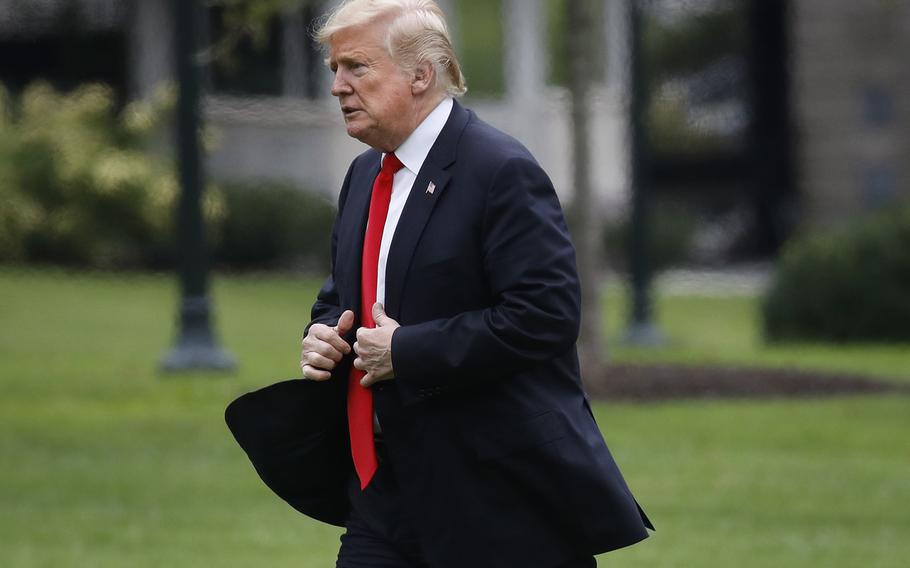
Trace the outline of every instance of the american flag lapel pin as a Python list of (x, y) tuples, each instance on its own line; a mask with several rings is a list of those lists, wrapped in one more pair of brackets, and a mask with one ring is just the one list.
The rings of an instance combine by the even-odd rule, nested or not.
[(431, 195), (433, 195), (435, 191), (436, 186), (434, 182), (431, 181), (428, 186), (426, 190), (426, 194)]

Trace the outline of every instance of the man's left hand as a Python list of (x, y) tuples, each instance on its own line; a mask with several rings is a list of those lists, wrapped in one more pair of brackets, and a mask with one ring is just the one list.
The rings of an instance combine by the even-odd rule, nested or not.
[(354, 367), (367, 373), (361, 381), (361, 386), (368, 387), (378, 382), (394, 378), (391, 354), (391, 346), (393, 333), (400, 326), (398, 322), (387, 316), (381, 303), (377, 302), (372, 309), (373, 320), (377, 324), (375, 328), (360, 327), (356, 333), (356, 341), (353, 347), (357, 357), (354, 361)]

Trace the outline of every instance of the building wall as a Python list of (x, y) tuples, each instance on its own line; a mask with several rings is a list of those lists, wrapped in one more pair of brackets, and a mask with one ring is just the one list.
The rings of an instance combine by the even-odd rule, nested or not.
[[(910, 198), (910, 68), (905, 59), (910, 50), (910, 0), (790, 0), (792, 49), (792, 95), (799, 191), (804, 207), (804, 218), (816, 225), (836, 224), (862, 211)], [(264, 177), (290, 179), (330, 195), (336, 194), (350, 159), (364, 147), (346, 136), (336, 104), (328, 94), (329, 76), (318, 80), (317, 91), (327, 93), (323, 99), (310, 100), (288, 91), (285, 97), (253, 98), (207, 97), (205, 116), (220, 140), (208, 160), (208, 172), (216, 179)], [(542, 0), (503, 0), (508, 91), (502, 100), (466, 100), (482, 118), (522, 140), (548, 170), (564, 202), (572, 201), (571, 158), (567, 98), (564, 92), (544, 85), (542, 61)], [(618, 213), (626, 205), (628, 193), (627, 113), (623, 51), (627, 26), (622, 16), (626, 0), (608, 0), (608, 80), (596, 96), (592, 114), (593, 182), (605, 214)], [(173, 79), (172, 37), (163, 30), (172, 30), (169, 0), (78, 0), (77, 4), (91, 29), (126, 25), (130, 66), (129, 96), (139, 98), (150, 96), (161, 83)], [(39, 35), (43, 24), (59, 16), (65, 3), (60, 0), (0, 0), (0, 36)], [(300, 48), (294, 42), (287, 42), (287, 49)]]
[(839, 223), (863, 211), (910, 199), (910, 69), (906, 57), (910, 50), (910, 2), (902, 0), (793, 0), (793, 97), (797, 136), (797, 157), (800, 190), (809, 224), (826, 225)]
[[(292, 13), (283, 17), (282, 52), (284, 71), (280, 96), (231, 96), (215, 93), (204, 98), (204, 119), (217, 139), (207, 158), (206, 171), (214, 180), (271, 179), (290, 180), (334, 198), (338, 192), (350, 161), (366, 147), (346, 135), (337, 103), (330, 95), (331, 74), (326, 70), (313, 78), (317, 98), (306, 97), (301, 57), (305, 37), (299, 33), (303, 27)], [(502, 0), (505, 53), (506, 94), (496, 100), (468, 100), (464, 102), (483, 119), (518, 138), (532, 151), (553, 180), (561, 199), (568, 204), (573, 197), (568, 97), (563, 90), (546, 85), (545, 0)], [(78, 6), (92, 26), (102, 25), (124, 30), (128, 77), (125, 88), (128, 99), (151, 98), (163, 85), (173, 84), (175, 77), (172, 0), (77, 0), (73, 5), (67, 0), (0, 0), (0, 34), (21, 29), (21, 6), (28, 5), (31, 23), (65, 14), (67, 7)], [(604, 214), (619, 214), (627, 201), (628, 187), (627, 100), (621, 61), (625, 24), (622, 18), (626, 0), (610, 0), (607, 50), (612, 56), (607, 82), (592, 98), (592, 184)], [(164, 152), (173, 147), (172, 132), (162, 132), (160, 144)], [(452, 17), (456, 0), (439, 2), (448, 11), (453, 28), (459, 25)], [(323, 0), (327, 9), (339, 0)]]
[[(215, 130), (217, 143), (208, 160), (209, 173), (216, 179), (265, 178), (293, 180), (335, 198), (339, 190), (350, 161), (367, 147), (347, 135), (336, 100), (310, 101), (298, 99), (269, 99), (257, 100), (208, 97), (206, 113), (207, 121)], [(462, 101), (484, 120), (513, 135), (528, 147), (551, 177), (562, 201), (568, 204), (573, 196), (567, 99), (560, 90), (526, 103), (519, 112), (507, 101)], [(592, 184), (606, 215), (617, 214), (626, 202), (627, 167), (625, 136), (625, 114), (620, 103), (607, 91), (594, 99), (592, 155), (596, 157), (592, 166)]]
[[(212, 96), (206, 100), (206, 118), (218, 133), (218, 143), (208, 160), (209, 173), (216, 179), (259, 178), (289, 179), (333, 197), (337, 195), (350, 161), (367, 147), (346, 135), (337, 103), (330, 95), (331, 74), (320, 81), (323, 99), (309, 100), (295, 97), (254, 99)], [(503, 62), (507, 79), (505, 96), (496, 100), (467, 99), (464, 103), (486, 121), (514, 136), (528, 147), (551, 177), (563, 203), (570, 203), (573, 196), (569, 123), (569, 101), (565, 91), (545, 84), (545, 32), (542, 0), (502, 0), (507, 60)], [(619, 71), (624, 62), (614, 56), (607, 81), (592, 98), (592, 188), (604, 216), (619, 215), (627, 203), (629, 190), (627, 128), (628, 110), (624, 75)], [(608, 52), (621, 57), (625, 23), (622, 19), (625, 0), (610, 0)], [(452, 0), (440, 4), (451, 13)], [(453, 28), (459, 24), (450, 17)]]

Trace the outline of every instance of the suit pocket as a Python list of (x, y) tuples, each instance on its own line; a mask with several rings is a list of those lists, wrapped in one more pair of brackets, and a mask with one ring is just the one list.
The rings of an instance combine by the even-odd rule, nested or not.
[(491, 430), (478, 432), (474, 440), (474, 446), (478, 460), (492, 460), (501, 458), (563, 439), (566, 435), (566, 424), (554, 411), (548, 411), (527, 419)]

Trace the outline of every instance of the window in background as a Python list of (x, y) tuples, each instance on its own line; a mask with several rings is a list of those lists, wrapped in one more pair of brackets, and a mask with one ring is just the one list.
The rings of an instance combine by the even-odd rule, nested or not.
[(4, 19), (0, 25), (0, 79), (6, 88), (16, 93), (34, 81), (42, 80), (61, 90), (70, 90), (84, 83), (97, 82), (112, 86), (120, 103), (125, 100), (127, 79), (127, 47), (124, 29), (125, 11), (121, 9), (98, 14), (72, 3), (45, 4), (25, 5), (21, 11)]

